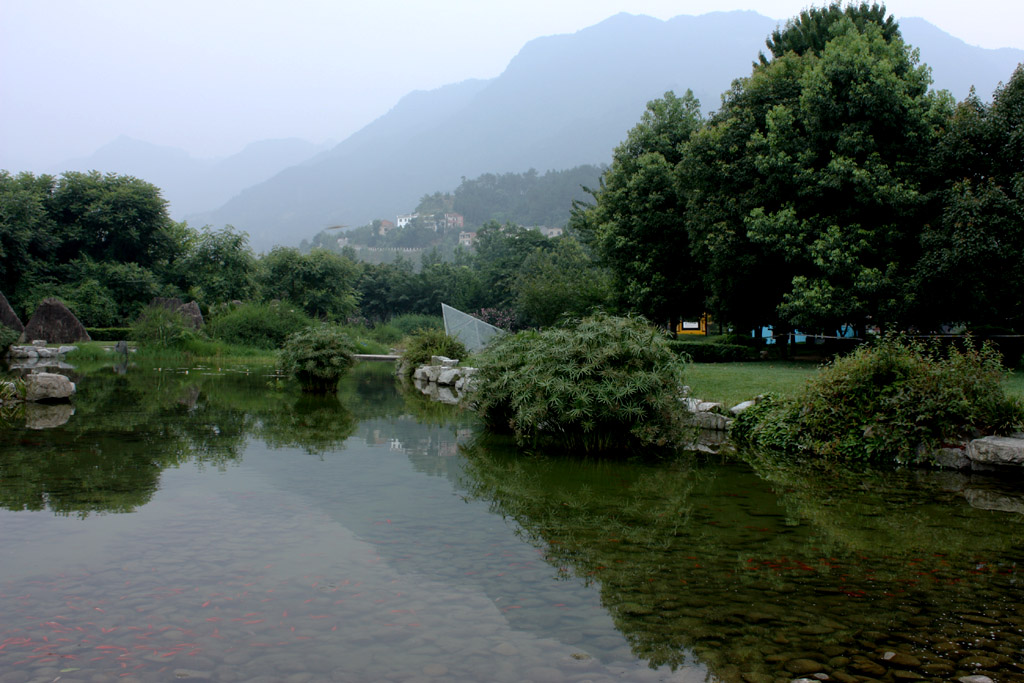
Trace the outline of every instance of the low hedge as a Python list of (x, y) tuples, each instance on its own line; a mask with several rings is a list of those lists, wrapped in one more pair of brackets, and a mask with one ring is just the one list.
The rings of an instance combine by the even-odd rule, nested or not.
[(92, 340), (97, 341), (127, 341), (131, 339), (131, 327), (87, 327), (86, 330)]
[(675, 353), (687, 356), (692, 362), (707, 363), (742, 362), (756, 359), (757, 355), (756, 349), (742, 345), (699, 341), (672, 340), (668, 343)]

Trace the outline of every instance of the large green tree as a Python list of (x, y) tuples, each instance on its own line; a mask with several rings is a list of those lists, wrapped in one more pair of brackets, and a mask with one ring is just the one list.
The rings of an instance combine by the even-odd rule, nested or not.
[(602, 177), (602, 187), (593, 193), (594, 201), (591, 205), (577, 203), (570, 225), (593, 250), (599, 262), (611, 269), (620, 308), (637, 311), (658, 322), (667, 323), (688, 315), (699, 315), (705, 308), (700, 265), (690, 259), (690, 241), (684, 217), (685, 203), (679, 192), (675, 171), (682, 158), (684, 145), (702, 125), (699, 102), (688, 90), (681, 98), (670, 92), (648, 103), (641, 120), (614, 151), (613, 162)]
[[(733, 322), (829, 331), (849, 322), (859, 328), (905, 321), (912, 301), (911, 274), (919, 252), (917, 233), (927, 205), (929, 160), (953, 104), (947, 94), (929, 91), (930, 75), (888, 19), (877, 21), (885, 13), (863, 4), (839, 12), (837, 4), (807, 11), (814, 25), (809, 38), (803, 21), (793, 21), (769, 42), (774, 57), (755, 66), (750, 77), (736, 81), (708, 126), (690, 141), (680, 177), (688, 203), (687, 218), (697, 257), (707, 265), (708, 284), (715, 310)], [(782, 47), (797, 44), (802, 51)]]
[(55, 295), (65, 300), (87, 325), (105, 325), (125, 321), (138, 311), (141, 302), (161, 293), (173, 294), (165, 277), (174, 259), (182, 253), (183, 233), (167, 216), (166, 204), (155, 186), (133, 177), (97, 173), (65, 173), (59, 178), (0, 172), (0, 285), (22, 315), (29, 315), (41, 298)]
[(296, 248), (276, 247), (259, 261), (258, 282), (263, 298), (289, 301), (300, 307), (311, 317), (343, 319), (356, 311), (358, 302), (355, 286), (358, 274), (357, 266), (346, 257), (318, 248), (303, 256)]
[(920, 323), (931, 329), (942, 323), (961, 323), (1024, 330), (1024, 219), (1024, 64), (1017, 68), (1008, 83), (997, 90), (990, 105), (983, 104), (974, 92), (959, 104), (934, 159), (945, 184), (939, 196), (939, 215), (924, 227), (921, 237), (923, 252), (916, 271)]

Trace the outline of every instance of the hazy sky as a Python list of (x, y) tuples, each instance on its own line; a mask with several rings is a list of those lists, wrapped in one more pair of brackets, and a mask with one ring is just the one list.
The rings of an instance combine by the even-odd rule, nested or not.
[[(526, 42), (539, 36), (575, 32), (622, 11), (662, 18), (721, 10), (752, 9), (775, 19), (788, 19), (809, 4), (803, 0), (631, 0), (247, 0), (0, 0), (0, 168), (38, 171), (69, 158), (86, 155), (121, 134), (158, 144), (180, 147), (200, 158), (233, 154), (250, 141), (297, 136), (316, 142), (341, 140), (389, 110), (405, 93), (469, 79), (496, 77)], [(1024, 3), (1020, 0), (975, 0), (968, 5), (958, 0), (893, 0), (886, 5), (896, 17), (919, 16), (975, 46), (1024, 48)]]

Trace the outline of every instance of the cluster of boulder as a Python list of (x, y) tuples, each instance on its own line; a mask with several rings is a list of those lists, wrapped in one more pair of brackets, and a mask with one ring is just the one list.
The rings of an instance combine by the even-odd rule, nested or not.
[(47, 298), (40, 303), (27, 325), (23, 325), (4, 295), (0, 291), (0, 324), (19, 333), (21, 341), (40, 339), (47, 339), (50, 343), (67, 344), (92, 340), (85, 328), (73, 313), (57, 298)]
[(473, 376), (478, 370), (472, 367), (459, 367), (459, 360), (449, 358), (442, 356), (432, 356), (430, 364), (421, 366), (415, 369), (412, 376), (414, 386), (423, 393), (435, 400), (451, 405), (458, 404), (462, 396), (472, 388)]

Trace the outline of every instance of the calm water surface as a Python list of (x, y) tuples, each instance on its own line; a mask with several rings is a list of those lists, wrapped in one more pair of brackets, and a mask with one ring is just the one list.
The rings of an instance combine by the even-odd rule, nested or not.
[(81, 375), (73, 415), (28, 414), (0, 433), (0, 683), (19, 681), (581, 681), (775, 681), (815, 675), (835, 680), (948, 680), (979, 673), (998, 681), (1024, 681), (1023, 486), (1013, 479), (914, 472), (827, 482), (780, 470), (754, 472), (743, 464), (687, 459), (656, 465), (598, 463), (523, 456), (500, 444), (482, 442), (470, 417), (398, 392), (387, 366), (363, 365), (345, 381), (336, 399), (305, 399), (257, 370), (130, 368), (122, 375), (103, 368)]

